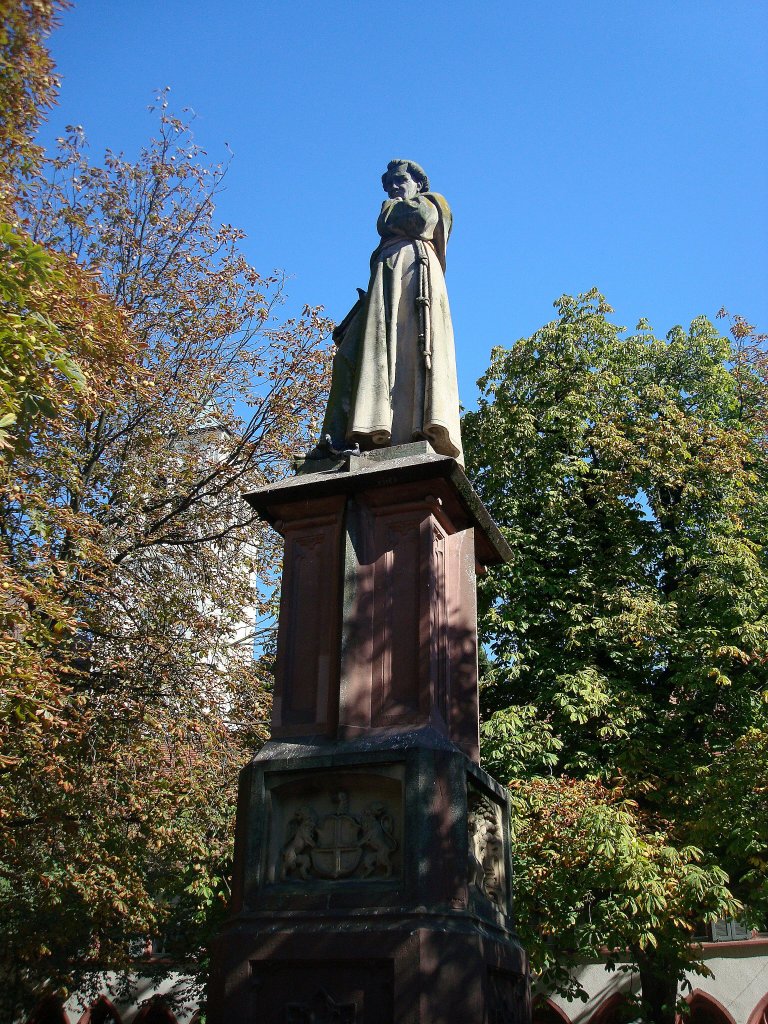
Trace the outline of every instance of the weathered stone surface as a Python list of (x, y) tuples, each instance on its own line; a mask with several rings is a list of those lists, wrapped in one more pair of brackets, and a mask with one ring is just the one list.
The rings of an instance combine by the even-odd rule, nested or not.
[[(228, 1024), (302, 1022), (317, 1024), (348, 1022), (355, 1024), (513, 1024), (530, 1019), (530, 1004), (525, 961), (518, 948), (495, 941), (476, 929), (463, 932), (423, 927), (417, 918), (386, 929), (374, 929), (349, 919), (318, 921), (315, 916), (298, 930), (249, 932), (244, 924), (217, 963), (225, 979), (220, 1004), (227, 1008), (228, 1017), (210, 1017), (213, 1024), (226, 1020)], [(223, 979), (214, 977), (214, 986)]]
[[(510, 888), (511, 864), (507, 838), (509, 815), (507, 792), (439, 732), (427, 729), (399, 734), (369, 736), (362, 740), (267, 744), (242, 774), (236, 851), (234, 908), (240, 912), (289, 912), (294, 909), (387, 908), (394, 914), (461, 914), (470, 910), (494, 928), (511, 928)], [(498, 829), (492, 837), (490, 821)]]
[[(212, 993), (223, 1015), (213, 1021), (285, 1020), (286, 1007), (323, 1007), (324, 992), (336, 1006), (354, 1006), (354, 1021), (427, 1022), (523, 1021), (525, 1016), (484, 1017), (490, 1001), (513, 1000), (517, 1012), (525, 1011), (527, 962), (511, 931), (508, 793), (440, 733), (425, 730), (352, 741), (269, 742), (242, 775), (235, 871), (234, 919), (219, 939)], [(372, 843), (366, 830), (365, 812), (373, 808), (378, 819), (391, 819)], [(297, 843), (285, 838), (294, 813), (302, 832)]]
[(503, 560), (509, 550), (455, 460), (435, 454), (426, 442), (349, 459), (349, 468), (293, 478), (247, 495), (247, 499), (285, 538), (286, 549), (280, 617), (272, 733), (275, 738), (321, 735), (355, 737), (372, 730), (398, 730), (430, 726), (442, 732), (475, 760), (478, 756), (477, 664), (475, 571)]
[(272, 737), (241, 774), (233, 880), (232, 914), (213, 951), (209, 1009), (210, 1024), (341, 1021), (368, 1024), (525, 1024), (530, 1020), (527, 960), (513, 933), (508, 793), (479, 767), (475, 574), (507, 557), (509, 549), (453, 458), (437, 455), (425, 441), (345, 458), (326, 470), (286, 480), (248, 495), (246, 500), (286, 538)]
[(457, 528), (476, 528), (477, 561), (483, 567), (506, 562), (511, 556), (511, 550), (462, 469), (454, 459), (436, 453), (428, 442), (423, 441), (363, 453), (340, 460), (329, 460), (317, 464), (328, 467), (321, 471), (305, 473), (298, 477), (291, 477), (244, 495), (249, 504), (274, 525), (279, 518), (274, 510), (284, 496), (293, 501), (330, 495), (351, 494), (362, 488), (358, 476), (362, 475), (371, 489), (386, 488), (394, 484), (420, 480), (444, 480), (451, 485)]

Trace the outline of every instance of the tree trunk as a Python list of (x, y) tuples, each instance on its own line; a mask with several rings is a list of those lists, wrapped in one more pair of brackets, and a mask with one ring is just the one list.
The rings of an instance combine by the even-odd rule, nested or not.
[(641, 983), (642, 1019), (643, 1024), (675, 1024), (678, 975), (668, 964), (654, 956), (639, 958), (638, 964)]

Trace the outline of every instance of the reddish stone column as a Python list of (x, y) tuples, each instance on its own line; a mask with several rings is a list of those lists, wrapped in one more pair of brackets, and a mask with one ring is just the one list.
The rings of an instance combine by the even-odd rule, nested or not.
[(344, 494), (329, 497), (278, 503), (271, 507), (275, 525), (286, 541), (279, 618), (275, 688), (271, 734), (274, 738), (335, 734), (338, 722), (340, 618), (342, 589)]
[(465, 525), (463, 512), (454, 508), (449, 487), (441, 479), (358, 492), (347, 508), (348, 553), (347, 564), (347, 599), (344, 610), (343, 632), (344, 642), (340, 668), (339, 735), (351, 739), (374, 730), (393, 731), (428, 726), (454, 741), (469, 756), (478, 761), (477, 657), (474, 579), (474, 529)]
[[(429, 726), (451, 739), (474, 760), (478, 761), (477, 658), (475, 569), (504, 560), (507, 547), (453, 459), (427, 454), (426, 442), (387, 450), (386, 460), (370, 455), (352, 460), (348, 471), (297, 477), (246, 496), (286, 539), (280, 614), (272, 737), (277, 738), (324, 735), (351, 738), (376, 730), (398, 730)], [(390, 454), (406, 451), (410, 455), (396, 460)]]
[(208, 1017), (212, 1024), (343, 1022), (350, 1024), (525, 1024), (530, 1015), (527, 961), (512, 932), (508, 795), (479, 766), (475, 573), (508, 557), (508, 548), (457, 464), (421, 443), (352, 458), (342, 468), (288, 479), (246, 497), (286, 540), (271, 739), (241, 774), (231, 917), (213, 951)]

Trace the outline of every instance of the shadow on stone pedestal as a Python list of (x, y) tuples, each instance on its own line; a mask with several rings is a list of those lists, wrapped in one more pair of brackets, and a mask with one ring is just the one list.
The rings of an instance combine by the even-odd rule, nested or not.
[(233, 915), (214, 947), (209, 1002), (210, 1024), (353, 1022), (357, 1024), (522, 1024), (530, 1018), (527, 962), (511, 928), (508, 794), (478, 765), (477, 662), (474, 569), (504, 559), (507, 548), (454, 461), (433, 454), (426, 444), (386, 450), (388, 455), (356, 460), (342, 471), (309, 475), (266, 488), (247, 498), (285, 536), (286, 552), (280, 615), (273, 737), (241, 774), (233, 887)]

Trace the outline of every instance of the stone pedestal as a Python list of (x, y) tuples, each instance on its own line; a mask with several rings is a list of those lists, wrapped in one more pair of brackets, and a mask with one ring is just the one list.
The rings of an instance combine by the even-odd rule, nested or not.
[(425, 442), (350, 459), (341, 469), (300, 476), (246, 496), (286, 539), (272, 738), (241, 774), (231, 920), (215, 943), (209, 1001), (210, 1024), (323, 1024), (328, 1021), (361, 1024), (523, 1024), (530, 1015), (527, 963), (511, 929), (508, 795), (479, 767), (475, 571), (507, 557), (507, 547), (454, 460), (434, 454)]

